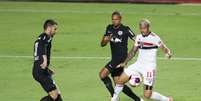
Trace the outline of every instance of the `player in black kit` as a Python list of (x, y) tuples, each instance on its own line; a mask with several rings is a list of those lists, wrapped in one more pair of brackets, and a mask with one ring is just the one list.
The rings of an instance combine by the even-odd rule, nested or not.
[[(125, 60), (127, 56), (128, 50), (127, 46), (128, 42), (128, 38), (129, 38), (134, 41), (135, 34), (134, 36), (134, 34), (129, 27), (122, 24), (121, 23), (121, 14), (118, 12), (113, 12), (112, 17), (112, 24), (108, 25), (106, 29), (106, 31), (102, 39), (101, 44), (102, 47), (106, 46), (108, 42), (109, 43), (110, 42), (112, 57), (111, 61), (106, 64), (105, 67), (102, 68), (99, 75), (101, 80), (103, 81), (106, 87), (110, 93), (112, 98), (114, 91), (114, 87), (113, 89), (111, 78), (110, 80), (109, 75), (110, 73), (112, 77), (115, 83), (116, 83), (119, 77), (123, 72), (123, 67), (117, 68), (117, 65)], [(140, 98), (134, 94), (134, 92), (126, 85), (124, 85), (123, 91), (126, 95), (130, 97), (135, 101), (140, 101)]]
[(52, 39), (55, 34), (57, 30), (57, 23), (53, 20), (46, 20), (43, 27), (44, 27), (44, 32), (40, 34), (37, 40), (35, 41), (34, 46), (34, 60), (33, 69), (33, 73), (32, 73), (35, 80), (39, 82), (43, 88), (48, 94), (49, 95), (44, 97), (39, 101), (62, 101), (62, 99), (59, 90), (58, 90), (54, 81), (52, 78), (52, 76), (54, 73), (49, 67), (50, 62), (51, 48), (51, 43)]

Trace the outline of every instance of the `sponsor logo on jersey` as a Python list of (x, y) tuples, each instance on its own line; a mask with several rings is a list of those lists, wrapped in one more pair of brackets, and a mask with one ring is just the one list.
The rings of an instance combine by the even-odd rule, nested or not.
[(111, 41), (115, 43), (121, 43), (122, 41), (122, 39), (116, 38), (112, 38)]

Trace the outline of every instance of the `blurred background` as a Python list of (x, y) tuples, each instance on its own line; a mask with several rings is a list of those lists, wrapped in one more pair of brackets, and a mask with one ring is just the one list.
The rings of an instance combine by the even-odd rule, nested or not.
[[(174, 97), (175, 101), (201, 101), (200, 95), (201, 91), (200, 85), (201, 67), (201, 46), (200, 48), (201, 38), (200, 36), (201, 32), (201, 0), (0, 0), (0, 83), (0, 97), (2, 101), (39, 101), (40, 98), (46, 94), (37, 82), (33, 80), (32, 75), (33, 53), (33, 44), (37, 37), (43, 30), (42, 26), (46, 19), (53, 19), (57, 21), (59, 25), (58, 32), (53, 41), (52, 58), (51, 66), (55, 71), (56, 73), (54, 77), (64, 97), (64, 101), (109, 101), (110, 97), (109, 94), (98, 77), (99, 71), (110, 59), (110, 48), (109, 46), (102, 48), (100, 46), (100, 41), (105, 31), (107, 25), (111, 23), (111, 13), (114, 11), (120, 11), (123, 16), (123, 24), (128, 25), (137, 34), (139, 34), (138, 25), (139, 20), (143, 18), (148, 18), (152, 24), (151, 29), (161, 37), (167, 45), (173, 52), (174, 57), (170, 60), (167, 60), (164, 56), (161, 51), (159, 51), (158, 60), (158, 71), (156, 83), (154, 89), (166, 95), (170, 95)], [(131, 88), (140, 96), (142, 96), (142, 86), (135, 88)], [(128, 97), (121, 93), (121, 101), (132, 101)], [(131, 48), (133, 43), (129, 40), (129, 49)], [(130, 63), (131, 64), (136, 60), (136, 56)]]
[(113, 3), (117, 2), (126, 3), (167, 3), (171, 4), (186, 3), (201, 3), (201, 0), (0, 0), (3, 1), (39, 1), (54, 2), (106, 2), (110, 3), (108, 2)]
[(48, 2), (46, 1), (53, 2), (106, 2), (115, 3), (119, 2), (124, 3), (168, 3), (172, 4), (185, 3), (201, 3), (201, 0), (1, 0), (4, 1), (39, 1), (37, 2), (41, 1), (45, 1)]

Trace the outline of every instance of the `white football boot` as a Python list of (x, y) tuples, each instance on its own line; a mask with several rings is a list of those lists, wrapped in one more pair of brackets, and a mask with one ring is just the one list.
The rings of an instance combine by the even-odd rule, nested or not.
[(111, 99), (111, 101), (119, 101), (119, 97), (117, 96), (113, 96)]

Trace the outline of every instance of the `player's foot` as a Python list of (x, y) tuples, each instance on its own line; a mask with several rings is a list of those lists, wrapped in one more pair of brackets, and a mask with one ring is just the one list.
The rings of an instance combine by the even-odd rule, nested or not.
[(140, 101), (144, 101), (141, 97)]
[(111, 99), (111, 101), (119, 101), (119, 97), (117, 96), (113, 96)]
[(173, 101), (173, 98), (172, 97), (168, 97), (168, 101)]

